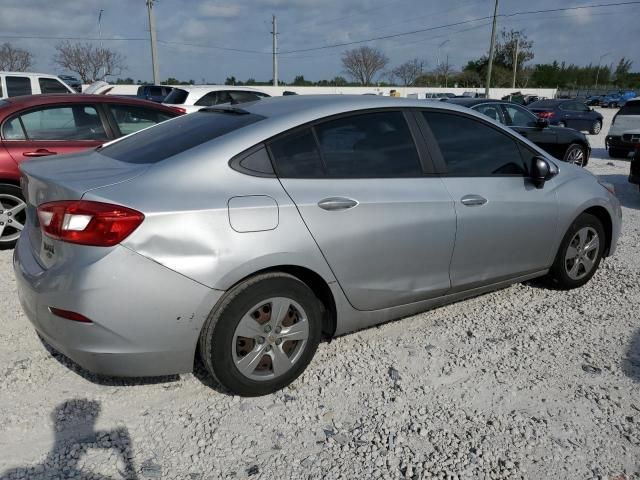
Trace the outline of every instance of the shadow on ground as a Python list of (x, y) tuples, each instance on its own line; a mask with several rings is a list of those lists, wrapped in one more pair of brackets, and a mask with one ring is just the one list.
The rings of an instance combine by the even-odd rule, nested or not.
[(623, 370), (625, 374), (636, 382), (640, 383), (640, 330), (637, 330), (634, 334), (627, 348), (626, 355), (623, 361)]
[[(0, 473), (0, 480), (26, 479), (34, 480), (58, 478), (89, 479), (101, 480), (138, 479), (132, 460), (131, 440), (127, 428), (121, 427), (106, 431), (95, 430), (95, 425), (101, 409), (100, 402), (84, 399), (72, 399), (64, 402), (55, 408), (51, 414), (54, 427), (55, 438), (53, 446), (42, 463), (24, 466)], [(109, 470), (113, 472), (106, 475), (92, 472), (85, 467), (83, 457), (91, 450), (105, 450), (115, 454), (116, 460)]]

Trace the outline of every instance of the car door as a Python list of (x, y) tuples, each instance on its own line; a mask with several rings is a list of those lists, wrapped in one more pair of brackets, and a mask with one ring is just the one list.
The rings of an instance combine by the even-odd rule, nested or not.
[(501, 105), (504, 112), (507, 127), (508, 126), (543, 149), (557, 158), (562, 158), (564, 151), (558, 148), (558, 136), (555, 130), (538, 122), (538, 118), (528, 110), (517, 105), (505, 103)]
[(424, 148), (417, 150), (416, 141), (423, 142), (411, 115), (398, 110), (382, 110), (365, 113), (356, 113), (327, 120), (292, 132), (271, 142), (269, 150), (283, 186), (294, 202), (350, 303), (358, 310), (375, 310), (409, 303), (444, 294), (450, 289), (449, 268), (455, 238), (456, 220), (452, 200), (439, 177), (427, 174), (432, 168)]
[(167, 120), (176, 116), (165, 112), (137, 105), (115, 104), (106, 103), (103, 104), (112, 125), (112, 129), (116, 137), (127, 135), (152, 126)]
[(576, 130), (580, 130), (584, 129), (585, 122), (583, 113), (579, 107), (579, 103), (572, 101), (568, 102), (562, 103), (559, 107), (562, 113), (561, 117), (561, 121), (564, 122), (567, 127), (572, 128)]
[(443, 182), (454, 200), (457, 217), (457, 230), (450, 272), (453, 291), (463, 290), (542, 270), (549, 267), (553, 257), (551, 246), (555, 238), (558, 212), (556, 198), (552, 181), (539, 190), (527, 177), (528, 165), (536, 154), (512, 136), (490, 124), (464, 114), (432, 111), (422, 111), (424, 132), (429, 141), (434, 160), (443, 174)]
[(13, 159), (18, 163), (28, 159), (75, 152), (98, 146), (110, 139), (102, 119), (95, 105), (87, 104), (68, 104), (33, 108), (14, 114), (3, 124), (2, 131), (3, 142)]

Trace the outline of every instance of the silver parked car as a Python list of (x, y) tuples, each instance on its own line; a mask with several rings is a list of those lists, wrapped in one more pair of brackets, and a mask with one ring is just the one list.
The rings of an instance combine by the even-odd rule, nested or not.
[(339, 335), (546, 274), (557, 288), (577, 288), (591, 279), (602, 257), (613, 254), (621, 227), (621, 207), (612, 192), (587, 171), (555, 160), (518, 134), (469, 109), (449, 104), (363, 96), (286, 96), (228, 108), (211, 108), (166, 122), (111, 143), (95, 151), (22, 164), (23, 189), (28, 202), (27, 223), (16, 248), (14, 264), (21, 304), (43, 340), (89, 370), (107, 375), (142, 376), (190, 372), (198, 353), (209, 371), (225, 388), (242, 395), (260, 395), (280, 389), (300, 375), (312, 358), (322, 337)]

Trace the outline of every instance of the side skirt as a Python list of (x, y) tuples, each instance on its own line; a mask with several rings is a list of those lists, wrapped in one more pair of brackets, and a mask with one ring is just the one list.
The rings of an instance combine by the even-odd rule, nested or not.
[(336, 336), (355, 331), (382, 323), (402, 318), (445, 305), (457, 302), (464, 299), (480, 295), (542, 276), (548, 274), (548, 269), (545, 269), (494, 283), (442, 296), (405, 305), (372, 311), (360, 311), (355, 309), (349, 304), (340, 288), (336, 282), (330, 284), (336, 302), (337, 320)]

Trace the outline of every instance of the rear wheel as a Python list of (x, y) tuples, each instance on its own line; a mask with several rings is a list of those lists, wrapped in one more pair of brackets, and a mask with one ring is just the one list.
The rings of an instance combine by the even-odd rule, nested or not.
[(596, 135), (600, 133), (602, 126), (602, 122), (599, 120), (595, 120), (597, 121), (594, 121), (590, 129), (590, 133)]
[(293, 382), (304, 370), (311, 360), (321, 339), (321, 311), (320, 302), (308, 286), (297, 278), (284, 273), (275, 272), (255, 276), (241, 283), (229, 291), (210, 315), (200, 336), (200, 350), (203, 362), (211, 375), (224, 387), (234, 393), (245, 396), (257, 396), (274, 392)]
[(587, 283), (595, 273), (603, 255), (605, 244), (605, 233), (601, 221), (595, 216), (583, 213), (571, 225), (565, 235), (558, 251), (553, 265), (548, 275), (557, 288), (566, 289), (577, 288)]
[(564, 159), (567, 163), (571, 163), (582, 167), (586, 165), (587, 159), (587, 154), (586, 149), (582, 146), (578, 144), (571, 144), (567, 149), (565, 153)]
[(16, 186), (7, 184), (0, 184), (0, 250), (12, 248), (14, 247), (24, 227), (26, 216), (26, 205), (20, 188)]
[(612, 158), (625, 158), (627, 157), (629, 152), (625, 150), (611, 147), (609, 147), (608, 152), (609, 156)]

